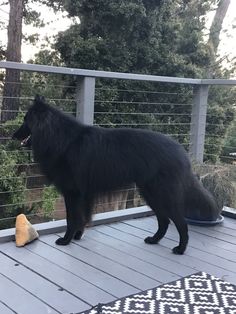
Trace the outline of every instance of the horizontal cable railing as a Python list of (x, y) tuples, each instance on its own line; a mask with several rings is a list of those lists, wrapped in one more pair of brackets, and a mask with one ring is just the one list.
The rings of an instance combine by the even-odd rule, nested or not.
[[(2, 90), (0, 90), (1, 116), (12, 114), (10, 121), (0, 121), (0, 160), (5, 166), (5, 170), (0, 171), (0, 229), (12, 226), (18, 213), (23, 212), (34, 222), (65, 218), (64, 204), (60, 196), (48, 183), (44, 175), (40, 172), (38, 164), (33, 161), (33, 152), (29, 149), (23, 149), (11, 139), (13, 133), (18, 127), (22, 118), (27, 111), (37, 93), (43, 95), (49, 103), (67, 113), (76, 116), (81, 122), (107, 128), (127, 127), (132, 128), (143, 128), (163, 133), (175, 139), (184, 146), (192, 159), (201, 163), (201, 170), (195, 169), (202, 176), (224, 164), (223, 172), (227, 172), (230, 166), (230, 173), (235, 174), (232, 166), (236, 160), (230, 153), (236, 151), (236, 143), (232, 142), (234, 135), (224, 131), (230, 125), (234, 123), (234, 108), (221, 110), (212, 103), (208, 93), (209, 86), (219, 85), (222, 90), (227, 88), (228, 92), (235, 88), (236, 80), (209, 80), (165, 77), (145, 75), (74, 69), (36, 65), (30, 65), (7, 62), (0, 62), (0, 69), (21, 69), (21, 82), (10, 81), (2, 82)], [(98, 199), (95, 206), (95, 212), (139, 206), (144, 205), (143, 200), (135, 186), (131, 186)], [(20, 89), (20, 95), (5, 95), (4, 90), (4, 84), (11, 86), (18, 85)], [(18, 101), (19, 109), (5, 108), (4, 103)], [(225, 96), (224, 100), (230, 102), (232, 98)], [(209, 164), (214, 164), (213, 169)]]

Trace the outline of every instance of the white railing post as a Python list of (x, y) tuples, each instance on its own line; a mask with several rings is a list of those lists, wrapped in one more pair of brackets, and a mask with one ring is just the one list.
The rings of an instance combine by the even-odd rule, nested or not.
[(94, 120), (94, 110), (95, 88), (95, 78), (93, 77), (81, 77), (78, 82), (77, 86), (76, 97), (76, 101), (77, 105), (76, 110), (76, 116), (80, 122), (81, 122), (88, 125), (92, 125)]
[(204, 146), (206, 127), (206, 122), (207, 106), (209, 86), (207, 85), (198, 85), (194, 87), (194, 93), (192, 113), (191, 121), (190, 138), (190, 149), (189, 151), (191, 159), (195, 160), (197, 162), (202, 163), (203, 161), (204, 150)]

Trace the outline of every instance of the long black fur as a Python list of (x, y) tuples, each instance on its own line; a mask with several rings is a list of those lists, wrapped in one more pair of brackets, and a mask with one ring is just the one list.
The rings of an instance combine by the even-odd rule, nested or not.
[(75, 119), (50, 106), (40, 97), (36, 96), (34, 103), (28, 111), (21, 127), (14, 133), (13, 138), (23, 141), (29, 134), (34, 155), (35, 161), (39, 163), (43, 172), (47, 177), (59, 190), (63, 195), (65, 200), (67, 216), (67, 229), (64, 237), (58, 239), (56, 243), (60, 245), (67, 245), (73, 238), (80, 239), (83, 233), (85, 225), (91, 218), (94, 201), (98, 195), (121, 188), (133, 183), (137, 185), (141, 194), (157, 216), (159, 228), (153, 236), (146, 238), (145, 242), (150, 244), (157, 243), (166, 233), (170, 218), (174, 223), (180, 235), (179, 245), (172, 250), (177, 254), (184, 254), (188, 241), (188, 229), (184, 217), (186, 213), (191, 213), (191, 209), (197, 209), (207, 216), (213, 212), (218, 216), (219, 211), (213, 198), (202, 186), (192, 172), (190, 162), (184, 149), (175, 141), (164, 135), (146, 130), (130, 129), (106, 129), (93, 126), (87, 126), (80, 123)]

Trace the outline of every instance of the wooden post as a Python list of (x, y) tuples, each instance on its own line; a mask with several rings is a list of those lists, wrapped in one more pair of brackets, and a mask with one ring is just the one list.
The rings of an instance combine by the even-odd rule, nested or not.
[(95, 78), (91, 77), (84, 77), (80, 78), (77, 86), (76, 99), (77, 105), (76, 112), (76, 116), (80, 122), (81, 122), (88, 125), (93, 125), (94, 117), (94, 109), (95, 87)]
[(191, 123), (190, 138), (190, 157), (194, 160), (200, 163), (204, 162), (203, 161), (204, 149), (205, 134), (206, 128), (206, 120), (207, 106), (209, 85), (199, 85), (194, 87), (194, 95), (192, 113)]

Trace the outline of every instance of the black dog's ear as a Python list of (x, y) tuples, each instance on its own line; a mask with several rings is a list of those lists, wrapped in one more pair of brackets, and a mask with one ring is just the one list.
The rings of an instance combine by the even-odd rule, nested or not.
[(45, 109), (46, 108), (46, 104), (45, 99), (43, 96), (37, 95), (36, 95), (34, 100), (33, 105), (37, 110), (41, 110), (40, 111)]

